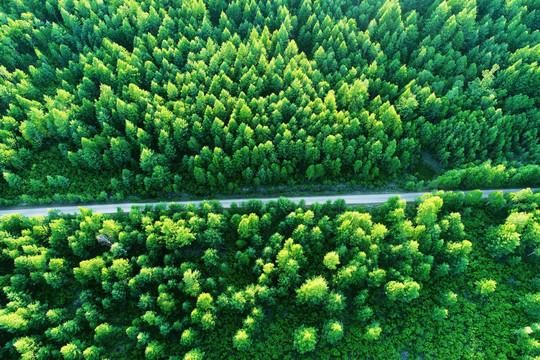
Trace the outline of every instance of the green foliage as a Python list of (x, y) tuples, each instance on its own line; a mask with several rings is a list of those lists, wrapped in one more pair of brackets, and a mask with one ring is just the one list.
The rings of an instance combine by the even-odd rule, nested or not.
[(538, 293), (532, 293), (525, 295), (523, 299), (521, 301), (522, 306), (529, 316), (530, 316), (534, 319), (539, 320), (540, 318), (540, 292), (536, 292)]
[(310, 352), (314, 350), (317, 343), (317, 331), (314, 327), (310, 327), (300, 326), (294, 333), (294, 343), (293, 347), (301, 354), (306, 354), (304, 353)]
[(79, 358), (81, 354), (80, 350), (79, 350), (75, 344), (71, 343), (68, 344), (63, 346), (60, 350), (61, 353), (64, 359), (69, 360), (75, 360)]
[(177, 247), (178, 245), (183, 246), (191, 244), (191, 243), (195, 238), (195, 236), (191, 233), (189, 229), (182, 227), (180, 227), (176, 236), (176, 238), (172, 243), (170, 242), (167, 243), (167, 247), (169, 248), (173, 247)]
[(301, 304), (305, 304), (316, 305), (321, 303), (325, 298), (327, 294), (328, 290), (328, 286), (326, 280), (321, 276), (315, 278), (307, 280), (297, 291), (297, 299)]
[(471, 166), (464, 169), (460, 169), (450, 170), (441, 175), (431, 182), (430, 187), (444, 189), (463, 189), (488, 188), (538, 186), (540, 183), (540, 166), (537, 164), (531, 164), (520, 166), (512, 167), (501, 164), (493, 167), (489, 161), (481, 165)]
[(331, 344), (335, 343), (338, 341), (343, 338), (344, 333), (343, 328), (343, 324), (338, 321), (332, 320), (330, 320), (325, 323), (323, 330), (323, 335), (326, 340), (327, 341)]
[(448, 317), (448, 310), (444, 308), (439, 307), (435, 307), (433, 310), (431, 315), (434, 320), (437, 321), (442, 321)]
[(446, 292), (442, 292), (439, 296), (439, 301), (441, 305), (446, 306), (452, 306), (456, 304), (458, 300), (458, 295), (455, 293), (451, 291), (444, 291)]
[[(265, 204), (254, 202), (224, 210), (211, 203), (195, 206), (136, 210), (126, 214), (102, 215), (84, 209), (76, 216), (52, 213), (47, 217), (6, 216), (0, 222), (0, 338), (6, 345), (0, 349), (1, 359), (63, 358), (67, 359), (138, 358), (158, 359), (169, 358), (284, 358), (398, 358), (402, 356), (451, 359), (472, 358), (526, 358), (537, 353), (540, 282), (538, 278), (538, 193), (526, 191), (484, 199), (478, 192), (469, 196), (441, 192), (425, 196), (411, 206), (395, 197), (385, 204), (360, 211), (344, 207), (342, 202), (306, 206), (282, 200)], [(519, 243), (508, 255), (493, 257), (492, 248), (499, 230), (509, 226), (519, 235)], [(219, 232), (220, 242), (209, 241), (208, 229)], [(188, 242), (174, 240), (190, 234)]]
[(233, 338), (233, 346), (239, 350), (244, 351), (249, 349), (252, 343), (252, 341), (249, 336), (249, 334), (243, 329), (238, 330), (238, 331)]
[(386, 294), (390, 300), (395, 301), (409, 302), (419, 296), (420, 285), (416, 282), (408, 280), (406, 280), (403, 282), (389, 281), (385, 286)]
[(380, 337), (382, 333), (382, 327), (381, 329), (379, 322), (375, 322), (367, 326), (367, 330), (364, 336), (367, 340), (371, 341), (378, 340)]
[(34, 339), (29, 337), (23, 337), (14, 342), (13, 346), (16, 350), (21, 356), (21, 358), (26, 360), (30, 359), (35, 358), (35, 354), (38, 349), (38, 345)]
[(259, 227), (259, 219), (257, 215), (252, 213), (248, 216), (244, 216), (240, 222), (238, 226), (238, 233), (242, 238), (246, 238), (254, 235), (257, 234)]
[(185, 284), (185, 290), (184, 290), (188, 295), (195, 296), (195, 297), (199, 295), (200, 289), (200, 285), (198, 280), (200, 275), (199, 271), (193, 271), (189, 268), (183, 275), (183, 280)]
[(196, 349), (191, 350), (185, 354), (184, 358), (182, 359), (187, 360), (203, 360), (205, 357), (205, 353), (200, 350), (201, 349), (196, 348)]
[(523, 254), (527, 252), (528, 256), (535, 255), (540, 243), (540, 238), (539, 234), (540, 224), (538, 217), (531, 213), (519, 212), (512, 212), (507, 218), (504, 224), (498, 226), (491, 229), (488, 236), (488, 249), (494, 257), (501, 257), (513, 254), (516, 252)]
[(504, 224), (495, 229), (491, 232), (490, 241), (488, 248), (494, 257), (499, 257), (511, 254), (520, 244), (520, 234), (516, 232), (516, 226), (512, 224)]
[(487, 296), (495, 292), (497, 284), (496, 281), (489, 279), (483, 279), (477, 282), (476, 283), (476, 290), (479, 294), (483, 296)]
[(330, 252), (325, 255), (325, 256), (323, 260), (323, 263), (327, 268), (331, 270), (335, 270), (340, 263), (339, 256), (339, 254), (335, 252)]
[(197, 338), (197, 333), (194, 329), (188, 328), (182, 332), (181, 339), (181, 344), (185, 346), (189, 346), (193, 345)]
[[(377, 188), (392, 184), (412, 190), (429, 185), (440, 189), (540, 185), (540, 118), (538, 114), (538, 6), (531, 0), (503, 5), (484, 1), (446, 2), (381, 1), (255, 2), (216, 0), (166, 3), (171, 9), (156, 1), (49, 0), (45, 1), (3, 1), (0, 34), (0, 202), (4, 204), (37, 203), (79, 203), (112, 199), (164, 197), (173, 195), (257, 192), (265, 187), (281, 193), (283, 186), (333, 189), (337, 183), (351, 188)], [(254, 224), (237, 228), (247, 239)]]
[(213, 300), (211, 295), (207, 293), (203, 293), (198, 296), (197, 303), (196, 307), (202, 310), (211, 310), (213, 307), (212, 302), (213, 304)]

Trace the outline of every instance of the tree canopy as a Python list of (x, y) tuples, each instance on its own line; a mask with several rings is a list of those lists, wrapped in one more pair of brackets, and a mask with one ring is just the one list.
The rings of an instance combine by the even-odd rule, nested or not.
[(320, 2), (310, 0), (261, 2), (210, 0), (141, 0), (111, 1), (50, 0), (38, 1), (3, 1), (0, 10), (0, 204), (96, 201), (186, 193), (201, 195), (289, 185), (321, 186), (338, 183), (373, 188), (396, 182), (410, 189), (426, 187), (436, 174), (443, 174), (431, 186), (446, 188), (475, 188), (481, 186), (532, 186), (540, 184), (539, 66), (538, 2), (529, 0), (508, 2), (471, 0), (423, 2), (387, 0)]
[[(540, 259), (540, 194), (528, 190), (502, 195), (505, 204), (495, 204), (490, 198), (471, 201), (462, 193), (441, 192), (427, 195), (414, 204), (393, 198), (380, 207), (360, 208), (345, 207), (339, 201), (307, 206), (282, 199), (264, 204), (254, 201), (224, 211), (217, 203), (140, 209), (112, 215), (97, 214), (82, 208), (80, 214), (29, 218), (14, 214), (0, 219), (0, 357), (4, 359), (227, 359), (369, 358), (398, 358), (405, 353), (412, 357), (459, 359), (471, 357), (532, 359), (539, 354), (540, 279), (537, 272)], [(499, 238), (509, 225), (520, 241), (509, 246)], [(208, 230), (214, 230), (221, 241), (209, 241)]]

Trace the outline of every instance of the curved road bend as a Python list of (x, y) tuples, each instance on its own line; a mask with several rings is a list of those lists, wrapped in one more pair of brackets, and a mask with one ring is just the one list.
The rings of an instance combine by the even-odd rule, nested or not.
[[(127, 203), (101, 204), (70, 206), (48, 207), (34, 207), (0, 210), (0, 216), (15, 214), (20, 214), (27, 217), (40, 216), (47, 216), (49, 211), (53, 209), (66, 214), (79, 214), (79, 206), (101, 213), (116, 213), (118, 208), (126, 212), (130, 211), (132, 206), (143, 207), (146, 205), (156, 205), (165, 202), (151, 202), (149, 203)], [(379, 204), (385, 202), (392, 197), (398, 195), (403, 199), (409, 202), (414, 201), (427, 192), (412, 192), (410, 193), (387, 193), (339, 195), (295, 197), (285, 197), (288, 199), (297, 203), (301, 200), (305, 201), (306, 205), (313, 205), (315, 202), (324, 203), (329, 200), (334, 201), (340, 199), (344, 199), (347, 205)], [(240, 205), (242, 202), (246, 202), (253, 199), (245, 198), (243, 199), (224, 199), (218, 200), (224, 208), (230, 208), (231, 204), (234, 202)], [(523, 189), (496, 189), (492, 190), (481, 190), (485, 199), (491, 192), (500, 191), (504, 193), (521, 191)], [(179, 201), (174, 203), (186, 205), (190, 203), (197, 205), (206, 200), (193, 200), (191, 201)], [(272, 200), (278, 200), (278, 197), (270, 198), (256, 198), (252, 200), (259, 200), (266, 203)], [(537, 190), (537, 187), (530, 190)]]

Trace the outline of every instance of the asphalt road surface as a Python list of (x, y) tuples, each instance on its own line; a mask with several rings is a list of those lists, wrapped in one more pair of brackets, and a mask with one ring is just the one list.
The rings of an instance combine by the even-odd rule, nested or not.
[[(49, 211), (54, 209), (66, 214), (78, 214), (81, 207), (101, 213), (116, 213), (119, 208), (128, 213), (134, 205), (141, 208), (147, 205), (156, 205), (165, 202), (152, 202), (150, 203), (124, 203), (106, 204), (48, 207), (30, 207), (0, 210), (0, 216), (14, 214), (20, 214), (27, 217), (42, 216), (47, 216)], [(329, 200), (334, 201), (340, 199), (344, 199), (347, 205), (379, 204), (385, 202), (390, 198), (394, 196), (399, 195), (401, 199), (408, 201), (414, 201), (427, 192), (412, 192), (410, 193), (385, 193), (363, 194), (348, 194), (321, 196), (291, 197), (285, 197), (288, 199), (297, 202), (304, 200), (306, 205), (311, 205), (317, 202), (324, 203)], [(233, 202), (239, 205), (252, 199), (247, 198), (241, 198), (239, 199), (224, 199), (218, 200), (224, 208), (229, 208)], [(483, 193), (483, 197), (487, 197), (491, 192), (500, 191), (504, 193), (521, 191), (523, 189), (497, 189), (493, 190), (481, 190)], [(186, 205), (190, 203), (197, 205), (207, 200), (192, 200), (190, 201), (179, 201), (174, 203)], [(272, 198), (254, 198), (265, 203), (278, 200), (277, 196)]]

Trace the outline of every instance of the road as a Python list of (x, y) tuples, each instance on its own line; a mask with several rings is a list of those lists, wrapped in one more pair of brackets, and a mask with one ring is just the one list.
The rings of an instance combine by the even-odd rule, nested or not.
[[(150, 203), (127, 203), (101, 204), (70, 206), (48, 207), (28, 207), (24, 208), (0, 210), (0, 216), (14, 214), (20, 214), (27, 217), (42, 216), (47, 216), (49, 210), (55, 209), (65, 214), (79, 214), (79, 206), (101, 213), (116, 213), (118, 208), (128, 213), (133, 206), (142, 207), (146, 205), (156, 205), (160, 203), (152, 202)], [(317, 202), (323, 203), (329, 200), (334, 201), (340, 199), (344, 199), (347, 205), (354, 205), (377, 204), (384, 203), (391, 197), (399, 195), (401, 199), (408, 201), (414, 201), (419, 197), (425, 194), (425, 192), (412, 192), (408, 193), (385, 193), (363, 194), (349, 194), (321, 196), (293, 197), (285, 197), (294, 202), (305, 201), (306, 205), (311, 205)], [(246, 198), (242, 199), (224, 199), (218, 200), (224, 208), (229, 208), (233, 202), (239, 204), (251, 200)], [(491, 192), (500, 191), (505, 193), (512, 192), (516, 192), (523, 189), (496, 189), (494, 190), (481, 190), (483, 193), (483, 197), (487, 197)], [(192, 201), (179, 201), (174, 203), (186, 205), (190, 203), (197, 205), (206, 200), (194, 200)], [(255, 198), (265, 203), (274, 200), (278, 200), (277, 196), (272, 198)]]

